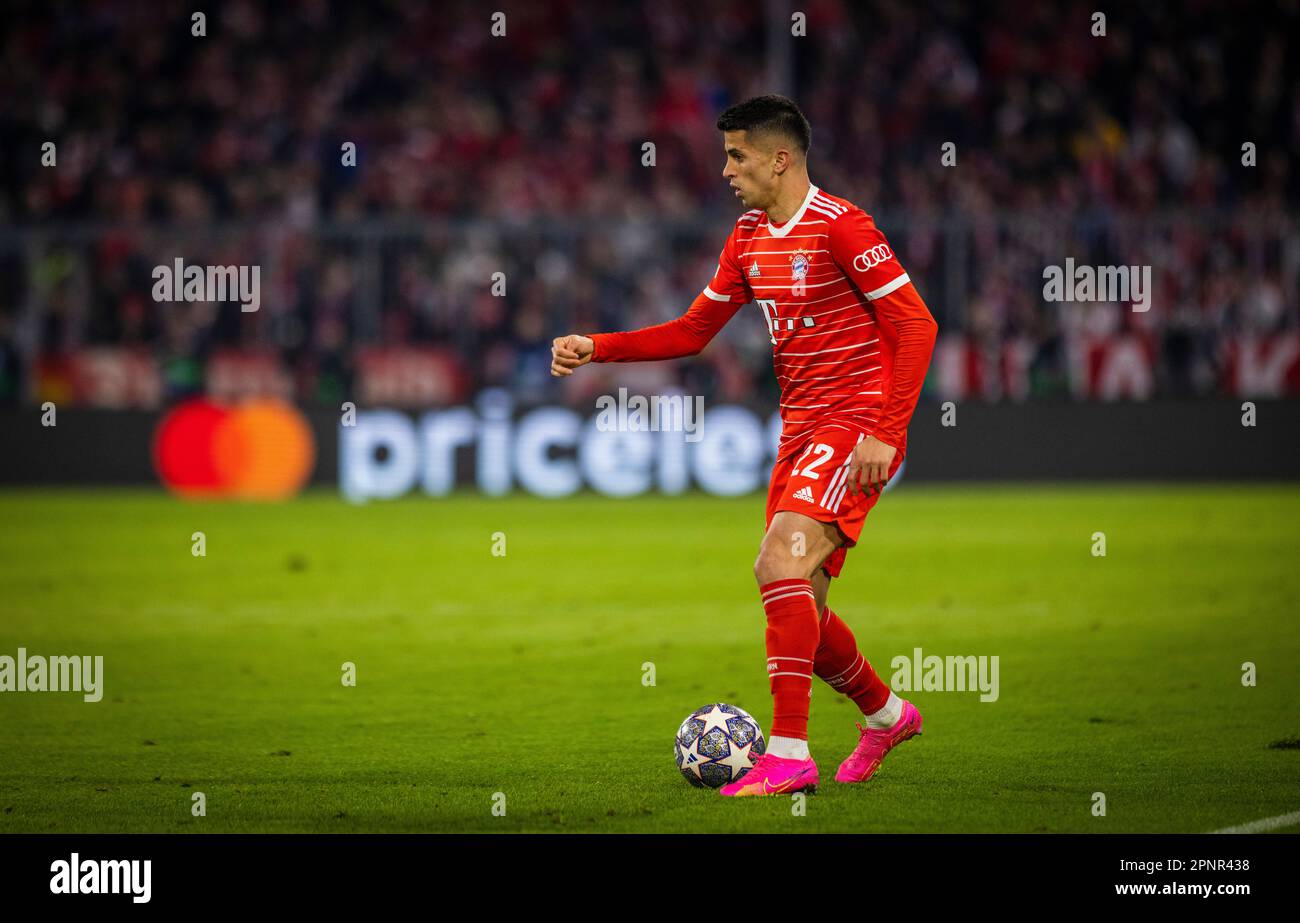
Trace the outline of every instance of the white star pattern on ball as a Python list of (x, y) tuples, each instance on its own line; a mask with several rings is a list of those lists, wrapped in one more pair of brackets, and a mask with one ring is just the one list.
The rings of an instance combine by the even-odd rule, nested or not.
[(754, 743), (750, 742), (740, 749), (733, 743), (728, 757), (714, 761), (731, 767), (733, 779), (737, 778), (740, 773), (752, 767), (754, 763), (750, 757), (750, 752)]
[(711, 729), (715, 727), (719, 728), (729, 735), (729, 730), (726, 723), (727, 719), (734, 716), (728, 714), (715, 705), (706, 714), (694, 716), (704, 721), (705, 725), (701, 733), (701, 737)]

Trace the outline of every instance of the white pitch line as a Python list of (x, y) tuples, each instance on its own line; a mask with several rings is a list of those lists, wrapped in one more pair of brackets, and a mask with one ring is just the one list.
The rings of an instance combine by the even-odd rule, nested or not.
[(1287, 814), (1253, 821), (1242, 825), (1229, 827), (1210, 832), (1217, 834), (1243, 834), (1258, 833), (1277, 828), (1300, 824), (1300, 810)]

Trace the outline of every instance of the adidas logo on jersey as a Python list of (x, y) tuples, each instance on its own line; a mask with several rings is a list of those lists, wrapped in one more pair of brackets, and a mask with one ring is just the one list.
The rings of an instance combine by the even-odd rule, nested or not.
[(755, 261), (751, 266), (748, 271), (748, 277), (753, 278), (760, 277), (761, 274), (758, 265)]
[(794, 493), (793, 497), (810, 503), (814, 500), (810, 486), (806, 485)]

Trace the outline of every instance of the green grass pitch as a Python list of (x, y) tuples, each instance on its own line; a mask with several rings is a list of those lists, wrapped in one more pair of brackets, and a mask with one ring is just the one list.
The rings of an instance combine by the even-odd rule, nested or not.
[[(926, 733), (896, 750), (869, 784), (841, 787), (831, 777), (856, 740), (854, 706), (818, 682), (812, 699), (811, 744), (823, 781), (800, 817), (791, 798), (729, 799), (687, 786), (672, 763), (672, 735), (688, 711), (715, 700), (734, 702), (770, 724), (761, 610), (751, 568), (762, 532), (762, 496), (635, 499), (417, 498), (354, 507), (325, 491), (282, 505), (185, 503), (148, 491), (3, 492), (0, 504), (0, 653), (104, 655), (105, 697), (92, 705), (75, 693), (0, 692), (0, 832), (305, 831), (1199, 832), (1300, 810), (1300, 489), (1295, 486), (902, 486), (878, 505), (828, 600), (888, 681), (891, 658), (912, 653), (999, 656), (1000, 698), (982, 703), (974, 692), (915, 692)], [(1257, 686), (1242, 686), (1242, 663), (1257, 664)], [(191, 555), (193, 532), (206, 533), (206, 557)], [(356, 687), (340, 683), (343, 662), (356, 664)], [(193, 793), (205, 793), (207, 816), (191, 815)], [(1093, 532), (1106, 533), (1106, 556), (1093, 556)], [(1105, 793), (1106, 816), (1093, 816), (1093, 792)], [(492, 555), (495, 532), (505, 533), (506, 555)], [(643, 685), (643, 663), (655, 664), (655, 685)], [(492, 813), (496, 792), (505, 794), (505, 816)]]

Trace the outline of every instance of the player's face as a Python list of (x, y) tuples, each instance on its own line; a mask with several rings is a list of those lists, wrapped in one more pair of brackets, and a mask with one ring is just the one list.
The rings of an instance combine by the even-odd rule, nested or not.
[(726, 156), (726, 163), (723, 174), (746, 208), (767, 208), (774, 198), (776, 173), (774, 169), (774, 152), (766, 151), (750, 142), (745, 131), (724, 131), (724, 148)]

